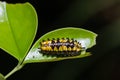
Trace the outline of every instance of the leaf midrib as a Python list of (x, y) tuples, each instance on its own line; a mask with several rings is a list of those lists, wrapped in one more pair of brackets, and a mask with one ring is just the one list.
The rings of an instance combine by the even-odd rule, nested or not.
[[(6, 18), (8, 25), (10, 28), (11, 34), (14, 41), (12, 42), (14, 42), (17, 49), (16, 51), (18, 52), (16, 53), (19, 57), (20, 55), (20, 51), (21, 52), (16, 40), (13, 29), (9, 21), (8, 15), (7, 12), (7, 5), (5, 6), (6, 8), (5, 9), (6, 13), (5, 11), (6, 17)], [(20, 57), (19, 58), (15, 56), (19, 61), (20, 59)]]

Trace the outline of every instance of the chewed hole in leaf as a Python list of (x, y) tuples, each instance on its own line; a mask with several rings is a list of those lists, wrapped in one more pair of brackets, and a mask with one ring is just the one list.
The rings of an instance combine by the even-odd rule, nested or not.
[(80, 55), (82, 51), (85, 51), (85, 47), (82, 46), (82, 44), (73, 38), (54, 38), (50, 39), (48, 38), (47, 40), (43, 40), (40, 42), (40, 46), (39, 48), (40, 50), (39, 51), (42, 55), (43, 53), (43, 57), (45, 55), (52, 56), (63, 57), (67, 57)]

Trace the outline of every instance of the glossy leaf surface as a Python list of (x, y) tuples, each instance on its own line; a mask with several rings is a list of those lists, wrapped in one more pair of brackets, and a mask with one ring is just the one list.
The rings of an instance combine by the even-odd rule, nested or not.
[(36, 33), (37, 27), (37, 15), (35, 10), (31, 4), (29, 3), (22, 3), (12, 4), (8, 4), (4, 2), (0, 2), (0, 48), (4, 50), (10, 54), (11, 55), (15, 57), (18, 61), (22, 61), (23, 57), (24, 58), (28, 51), (34, 39)]
[(43, 40), (47, 40), (49, 37), (49, 39), (56, 38), (64, 38), (62, 37), (67, 38), (73, 38), (82, 44), (82, 48), (83, 47), (87, 48), (85, 49), (90, 48), (96, 44), (96, 36), (98, 36), (94, 33), (90, 31), (84, 29), (71, 27), (66, 27), (68, 28), (63, 28), (55, 30), (52, 31), (47, 33), (40, 38), (39, 39), (33, 46), (29, 53), (28, 54), (26, 58), (24, 63), (40, 62), (46, 62), (55, 61), (67, 59), (80, 58), (85, 57), (90, 55), (90, 54), (89, 52), (85, 52), (85, 51), (80, 54), (79, 56), (69, 57), (60, 57), (60, 58), (48, 56), (43, 56), (42, 53), (39, 53), (39, 49), (38, 49), (40, 46), (40, 42)]

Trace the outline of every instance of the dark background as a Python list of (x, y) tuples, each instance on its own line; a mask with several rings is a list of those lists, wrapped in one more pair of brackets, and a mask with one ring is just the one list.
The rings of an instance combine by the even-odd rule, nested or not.
[[(38, 30), (37, 35), (34, 42), (40, 37), (44, 34), (52, 30), (65, 27), (78, 27), (90, 30), (98, 34), (97, 41), (97, 45), (87, 50), (91, 51), (93, 55), (91, 56), (79, 59), (67, 60), (55, 62), (45, 63), (35, 63), (25, 65), (22, 69), (11, 76), (6, 80), (120, 80), (120, 28), (120, 0), (20, 0), (5, 0), (9, 3), (20, 3), (29, 2), (35, 7), (36, 11), (37, 11), (39, 24), (38, 25)], [(17, 64), (17, 60), (2, 50), (0, 50), (0, 73), (4, 74), (5, 75), (14, 68)]]

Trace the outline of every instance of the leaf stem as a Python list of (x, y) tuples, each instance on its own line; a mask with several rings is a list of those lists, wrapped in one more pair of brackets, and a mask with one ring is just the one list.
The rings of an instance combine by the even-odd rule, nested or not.
[(6, 79), (16, 72), (17, 71), (21, 69), (24, 65), (19, 63), (18, 64), (18, 65), (11, 71), (5, 76), (5, 80)]

